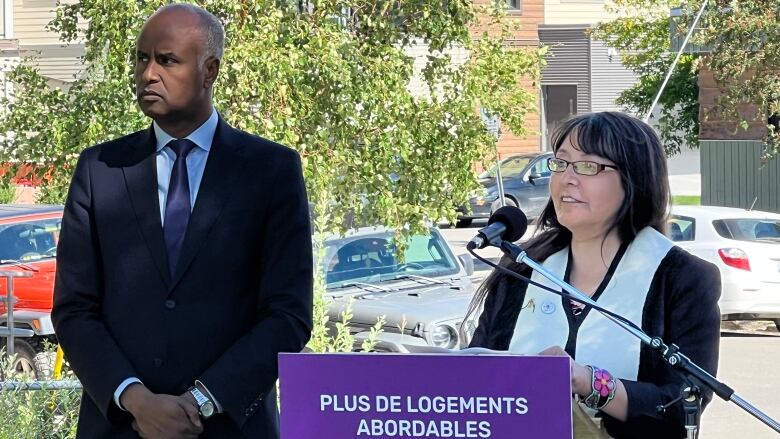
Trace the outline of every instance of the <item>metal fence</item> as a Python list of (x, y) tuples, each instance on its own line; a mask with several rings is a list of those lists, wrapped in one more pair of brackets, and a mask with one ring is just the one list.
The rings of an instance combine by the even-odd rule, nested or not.
[[(6, 278), (6, 291), (0, 298), (5, 304), (4, 326), (0, 327), (0, 337), (6, 338), (3, 342), (4, 348), (0, 350), (0, 439), (56, 439), (75, 438), (82, 388), (81, 383), (69, 372), (61, 380), (62, 364), (62, 351), (42, 353), (42, 357), (48, 365), (44, 369), (49, 372), (42, 375), (43, 370), (34, 370), (18, 369), (14, 352), (14, 337), (29, 337), (35, 334), (32, 330), (14, 328), (14, 305), (16, 301), (13, 290), (13, 280), (18, 277), (31, 277), (31, 272), (0, 271), (0, 279)], [(57, 378), (45, 380), (31, 380), (30, 375), (36, 377)]]
[(75, 438), (79, 407), (82, 394), (82, 386), (78, 380), (70, 379), (43, 381), (27, 381), (23, 379), (13, 379), (0, 382), (0, 439), (56, 439)]
[(700, 142), (702, 190), (701, 202), (705, 205), (711, 205), (753, 209), (780, 213), (780, 158), (775, 158), (764, 164), (760, 161), (763, 143), (754, 141), (726, 141), (704, 140)]

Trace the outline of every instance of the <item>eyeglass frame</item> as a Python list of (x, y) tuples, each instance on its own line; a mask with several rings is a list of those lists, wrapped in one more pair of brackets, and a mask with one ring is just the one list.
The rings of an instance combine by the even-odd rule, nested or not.
[[(572, 168), (577, 175), (588, 176), (594, 176), (599, 174), (609, 168), (616, 170), (620, 170), (617, 166), (613, 165), (599, 163), (597, 162), (584, 160), (576, 161), (571, 162), (560, 158), (552, 157), (547, 160), (547, 167), (551, 172), (556, 173), (562, 173), (566, 171), (571, 164)], [(579, 163), (587, 163), (594, 164), (598, 167), (596, 173), (592, 174), (587, 174), (578, 172), (575, 165)], [(553, 170), (549, 163), (556, 161), (564, 162), (567, 165), (561, 170)]]

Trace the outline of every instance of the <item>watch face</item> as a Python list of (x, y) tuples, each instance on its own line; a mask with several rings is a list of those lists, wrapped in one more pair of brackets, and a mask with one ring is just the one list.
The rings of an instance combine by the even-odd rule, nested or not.
[(214, 411), (214, 406), (212, 402), (208, 401), (201, 405), (200, 408), (201, 415), (206, 418), (207, 418), (213, 415)]

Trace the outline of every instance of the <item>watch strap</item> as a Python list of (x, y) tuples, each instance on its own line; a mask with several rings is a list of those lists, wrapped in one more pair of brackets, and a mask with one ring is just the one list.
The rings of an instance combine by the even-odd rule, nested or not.
[(202, 392), (195, 386), (191, 386), (189, 391), (195, 399), (199, 409), (199, 414), (207, 418), (213, 414), (213, 411), (206, 416), (203, 412), (203, 406), (210, 403), (213, 407), (213, 402)]

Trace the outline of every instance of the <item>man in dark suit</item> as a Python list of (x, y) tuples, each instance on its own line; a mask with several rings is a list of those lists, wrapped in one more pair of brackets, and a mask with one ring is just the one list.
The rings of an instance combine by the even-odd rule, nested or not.
[(137, 42), (135, 78), (138, 105), (154, 122), (150, 128), (85, 150), (78, 161), (67, 199), (58, 251), (53, 318), (58, 338), (75, 373), (84, 385), (78, 430), (78, 438), (278, 438), (278, 413), (276, 405), (277, 353), (301, 351), (310, 336), (312, 321), (312, 257), (308, 207), (299, 158), (293, 150), (235, 129), (220, 118), (212, 106), (212, 88), (219, 71), (225, 34), (218, 19), (199, 7), (178, 4), (159, 9), (145, 24)]

